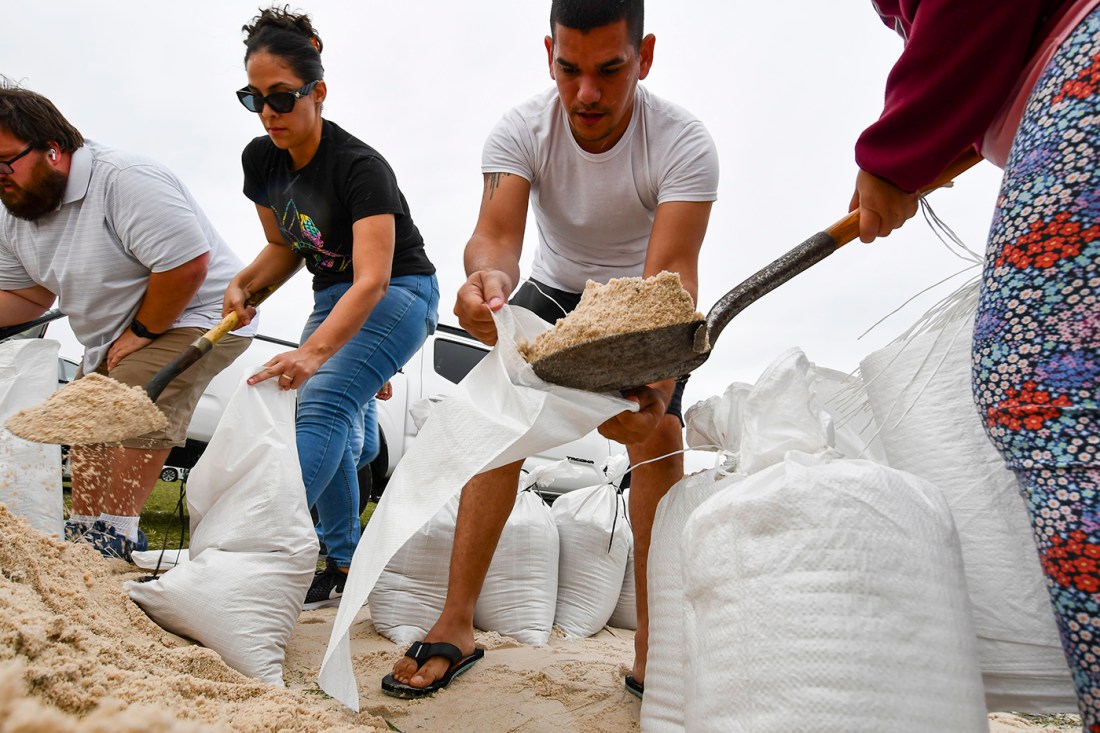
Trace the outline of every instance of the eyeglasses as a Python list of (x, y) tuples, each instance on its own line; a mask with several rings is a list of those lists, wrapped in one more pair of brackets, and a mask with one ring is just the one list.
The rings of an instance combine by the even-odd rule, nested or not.
[(0, 175), (11, 175), (15, 172), (12, 164), (29, 153), (34, 148), (33, 144), (29, 144), (28, 146), (15, 156), (5, 161), (0, 161)]
[(237, 90), (236, 94), (241, 103), (248, 111), (256, 113), (262, 112), (264, 105), (268, 105), (277, 113), (284, 114), (292, 111), (297, 101), (311, 92), (320, 80), (315, 80), (293, 91), (278, 91), (265, 96), (249, 91), (247, 87)]

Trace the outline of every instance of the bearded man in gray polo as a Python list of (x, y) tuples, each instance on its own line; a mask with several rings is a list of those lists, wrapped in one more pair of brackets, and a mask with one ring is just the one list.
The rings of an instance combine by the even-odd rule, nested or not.
[[(223, 294), (230, 279), (244, 266), (220, 237), (186, 188), (171, 172), (156, 162), (85, 140), (48, 99), (0, 78), (0, 287), (0, 326), (22, 323), (42, 315), (56, 301), (85, 350), (79, 376), (96, 371), (128, 385), (141, 386), (200, 335), (219, 322)], [(168, 427), (118, 444), (72, 446), (72, 513), (64, 531), (69, 540), (90, 542), (106, 556), (129, 559), (131, 551), (145, 549), (146, 541), (138, 526), (140, 513), (173, 446), (183, 444), (193, 409), (211, 379), (247, 348), (255, 327), (222, 338), (211, 352), (168, 385), (156, 403), (168, 418)]]

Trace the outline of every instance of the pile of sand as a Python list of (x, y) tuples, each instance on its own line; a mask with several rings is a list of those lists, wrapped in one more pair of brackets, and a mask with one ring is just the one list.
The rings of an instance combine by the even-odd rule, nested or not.
[(333, 701), (277, 688), (247, 678), (226, 666), (214, 652), (192, 644), (157, 627), (123, 591), (122, 582), (139, 577), (134, 568), (120, 560), (106, 560), (88, 545), (67, 543), (35, 532), (0, 504), (0, 731), (55, 733), (70, 731), (168, 731), (186, 733), (194, 731), (387, 731), (384, 721), (368, 715), (355, 715)]
[(167, 418), (156, 406), (141, 387), (130, 387), (108, 377), (92, 373), (67, 385), (53, 394), (42, 404), (21, 410), (8, 419), (6, 426), (13, 434), (33, 442), (72, 445), (95, 443), (113, 443), (164, 428), (167, 424)]
[(636, 332), (703, 320), (703, 316), (696, 311), (691, 295), (683, 288), (679, 274), (664, 271), (649, 278), (636, 277), (611, 279), (605, 286), (588, 280), (576, 309), (558, 321), (553, 328), (539, 335), (532, 344), (522, 343), (518, 347), (520, 352), (530, 364), (567, 348), (610, 336)]
[[(455, 731), (547, 733), (638, 733), (640, 703), (621, 686), (633, 652), (633, 632), (607, 628), (590, 638), (567, 638), (556, 627), (546, 647), (531, 647), (494, 633), (477, 632), (477, 643), (487, 649), (485, 658), (443, 692), (416, 702), (383, 696), (377, 684), (403, 650), (374, 632), (366, 606), (358, 614), (350, 638), (363, 712), (357, 715), (322, 693), (315, 683), (337, 609), (304, 612), (288, 645), (284, 675), (289, 689), (276, 688), (244, 677), (223, 664), (216, 654), (160, 629), (131, 601), (121, 587), (124, 581), (141, 577), (135, 568), (119, 560), (106, 560), (88, 546), (68, 544), (35, 532), (0, 504), (0, 733), (81, 733), (318, 732), (399, 730), (405, 733)], [(1072, 717), (1034, 721), (1007, 714), (990, 716), (991, 733), (1076, 731), (1081, 725)]]

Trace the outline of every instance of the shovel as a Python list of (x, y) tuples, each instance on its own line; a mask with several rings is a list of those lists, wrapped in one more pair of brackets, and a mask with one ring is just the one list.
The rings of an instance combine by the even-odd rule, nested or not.
[[(615, 335), (589, 341), (557, 351), (531, 363), (536, 374), (545, 381), (566, 387), (597, 392), (624, 391), (669, 378), (678, 378), (691, 372), (707, 360), (719, 335), (732, 318), (758, 299), (825, 258), (859, 235), (859, 213), (858, 208), (825, 230), (814, 235), (732, 289), (713, 306), (704, 320)], [(954, 178), (981, 160), (976, 153), (956, 159), (922, 194), (949, 184)]]
[[(112, 443), (141, 435), (164, 426), (166, 417), (155, 406), (155, 401), (170, 383), (209, 351), (226, 334), (239, 326), (239, 316), (234, 312), (223, 318), (219, 324), (203, 334), (174, 359), (157, 372), (142, 389), (133, 388), (97, 374), (71, 383), (41, 404), (18, 412), (7, 421), (6, 426), (13, 434), (33, 442), (75, 445), (94, 443)], [(255, 293), (246, 300), (246, 305), (256, 307), (282, 284), (276, 283)], [(95, 392), (95, 401), (90, 401), (89, 395)]]
[[(150, 401), (154, 402), (171, 382), (212, 349), (215, 344), (225, 335), (238, 327), (239, 317), (235, 311), (223, 318), (221, 322), (198, 338), (174, 359), (155, 374), (144, 387)], [(257, 307), (280, 286), (281, 282), (266, 287), (251, 295), (245, 302), (245, 306)]]

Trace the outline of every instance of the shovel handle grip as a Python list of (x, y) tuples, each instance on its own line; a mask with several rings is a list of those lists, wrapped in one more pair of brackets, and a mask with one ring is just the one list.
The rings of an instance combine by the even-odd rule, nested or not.
[[(931, 184), (920, 190), (919, 194), (923, 195), (942, 187), (949, 185), (956, 177), (976, 164), (983, 159), (972, 147), (953, 161)], [(834, 240), (838, 248), (856, 239), (859, 234), (859, 211), (857, 208), (825, 230)]]

